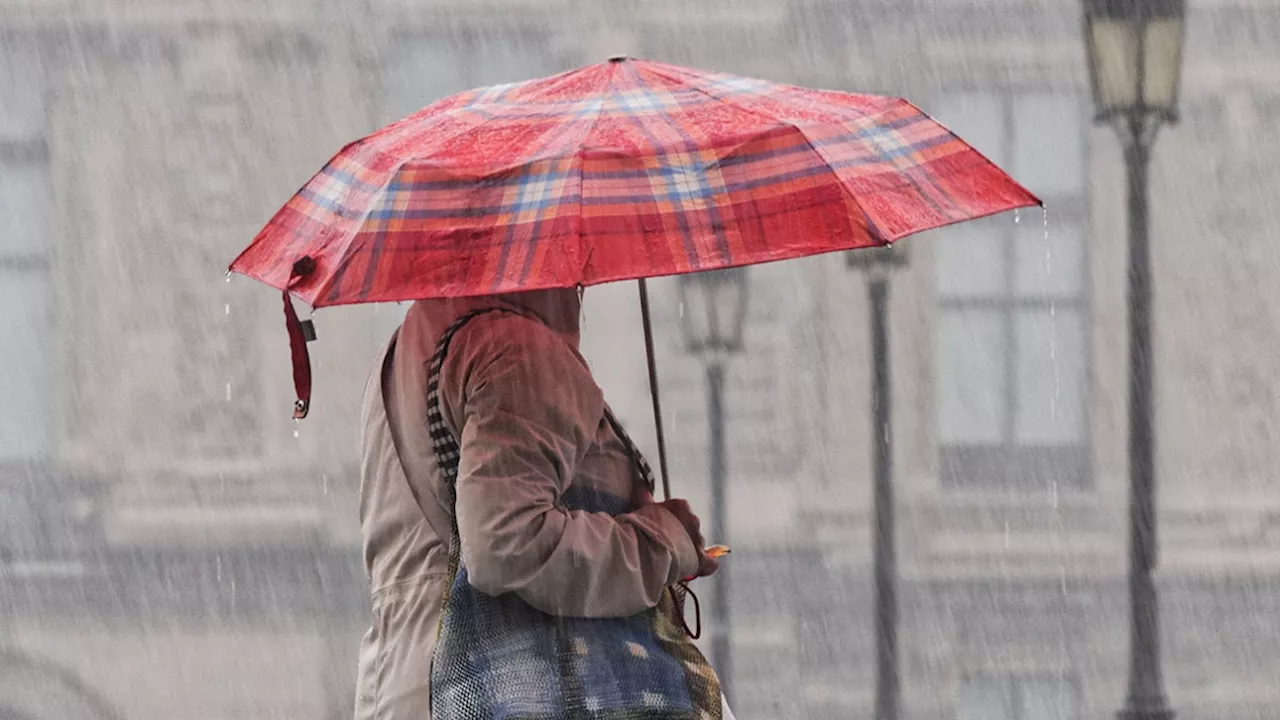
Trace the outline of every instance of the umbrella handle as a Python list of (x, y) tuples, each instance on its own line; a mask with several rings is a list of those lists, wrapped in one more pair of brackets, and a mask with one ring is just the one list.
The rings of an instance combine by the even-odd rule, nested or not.
[(652, 400), (659, 460), (659, 465), (662, 483), (664, 500), (671, 499), (671, 493), (667, 457), (658, 383), (647, 284), (645, 278), (640, 278), (638, 282), (649, 382)]

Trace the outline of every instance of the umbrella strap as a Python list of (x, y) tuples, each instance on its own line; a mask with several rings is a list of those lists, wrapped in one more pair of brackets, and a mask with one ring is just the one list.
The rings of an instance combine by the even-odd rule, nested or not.
[(290, 343), (292, 368), (296, 397), (293, 415), (294, 420), (305, 418), (309, 412), (312, 390), (312, 378), (309, 352), (306, 343), (316, 338), (313, 322), (309, 319), (304, 321), (300, 321), (289, 292), (315, 269), (315, 260), (309, 256), (304, 256), (293, 264), (290, 279), (282, 293), (286, 324)]

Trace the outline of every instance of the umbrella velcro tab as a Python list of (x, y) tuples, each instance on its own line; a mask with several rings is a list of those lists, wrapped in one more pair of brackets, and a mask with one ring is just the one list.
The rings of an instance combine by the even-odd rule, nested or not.
[(313, 322), (309, 319), (301, 321), (293, 304), (290, 294), (290, 290), (315, 270), (316, 264), (314, 258), (306, 254), (293, 264), (290, 279), (282, 293), (287, 329), (290, 341), (292, 365), (296, 397), (293, 415), (294, 420), (307, 417), (311, 399), (312, 381), (309, 354), (307, 342), (315, 340), (316, 334)]

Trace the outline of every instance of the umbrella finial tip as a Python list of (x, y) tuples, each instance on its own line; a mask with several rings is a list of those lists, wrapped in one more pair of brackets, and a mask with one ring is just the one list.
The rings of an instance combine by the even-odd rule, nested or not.
[(619, 55), (614, 55), (607, 58), (607, 61), (611, 63), (619, 63), (627, 61), (631, 59), (630, 57), (624, 54)]

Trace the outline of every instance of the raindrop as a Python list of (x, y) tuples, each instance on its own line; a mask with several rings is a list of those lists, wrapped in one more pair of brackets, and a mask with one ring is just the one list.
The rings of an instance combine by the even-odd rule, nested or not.
[(228, 271), (225, 277), (225, 281), (226, 283), (230, 283), (232, 278), (231, 273), (229, 272)]
[[(1068, 659), (1067, 644), (1065, 631), (1066, 629), (1064, 624), (1059, 634), (1058, 663), (1058, 679), (1059, 683), (1065, 683), (1065, 679), (1069, 660)], [(1059, 564), (1060, 584), (1061, 592), (1065, 599), (1068, 593), (1067, 586), (1067, 574), (1065, 564)]]
[(683, 301), (678, 303), (678, 315), (682, 320), (685, 316), (685, 304)]
[(232, 385), (229, 380), (225, 385), (225, 401), (230, 403), (232, 395)]
[(222, 581), (223, 569), (222, 558), (220, 554), (215, 557), (215, 571), (216, 579), (219, 583)]
[(1057, 370), (1056, 362), (1057, 358), (1056, 347), (1056, 320), (1054, 319), (1056, 315), (1056, 304), (1051, 301), (1050, 306), (1051, 327), (1050, 330), (1050, 358), (1054, 365), (1055, 374)]
[(1060, 415), (1059, 401), (1061, 397), (1061, 374), (1057, 354), (1056, 304), (1050, 301), (1049, 312), (1051, 320), (1049, 352), (1052, 370), (1053, 392), (1050, 401), (1051, 416), (1057, 419)]
[(1015, 209), (1014, 216), (1014, 220), (1015, 224), (1021, 223), (1020, 222), (1020, 213), (1018, 209)]
[(293, 437), (298, 439), (300, 436), (299, 424), (299, 420), (295, 418), (294, 421), (295, 428), (294, 426)]
[(1051, 505), (1054, 510), (1059, 509), (1059, 487), (1057, 481), (1052, 481), (1050, 487), (1050, 495)]
[(1044, 235), (1045, 261), (1045, 271), (1047, 276), (1052, 275), (1052, 252), (1049, 243), (1049, 239), (1047, 211), (1042, 208), (1042, 216), (1044, 224)]
[(224, 314), (229, 316), (230, 312), (230, 304), (228, 303), (224, 305)]
[[(1049, 313), (1051, 321), (1049, 350), (1053, 376), (1053, 393), (1050, 399), (1050, 406), (1051, 416), (1057, 419), (1060, 415), (1059, 401), (1061, 396), (1061, 378), (1057, 355), (1056, 303), (1050, 299), (1049, 306)], [(1047, 205), (1041, 205), (1042, 223), (1044, 230), (1045, 266), (1046, 276), (1051, 275), (1052, 271), (1052, 252), (1049, 242), (1049, 227), (1047, 209)]]

